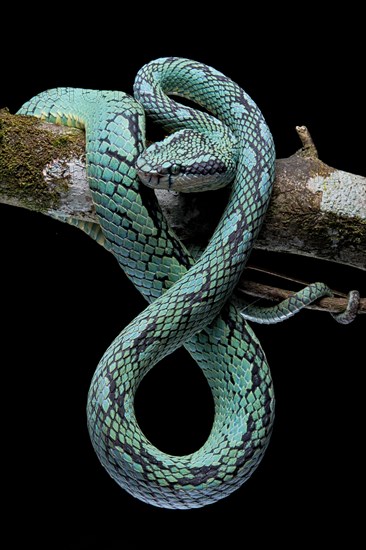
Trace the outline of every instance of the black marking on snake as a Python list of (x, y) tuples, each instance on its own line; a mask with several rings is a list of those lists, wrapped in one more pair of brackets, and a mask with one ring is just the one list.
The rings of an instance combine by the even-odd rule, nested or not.
[(127, 120), (128, 120), (128, 127), (132, 136), (135, 138), (139, 133), (139, 117), (138, 113), (130, 113)]
[(204, 175), (217, 173), (222, 174), (226, 172), (226, 165), (221, 161), (216, 160), (215, 162), (211, 160), (208, 164), (206, 163), (196, 162), (189, 166), (189, 168), (183, 166), (181, 170), (183, 174), (184, 173), (188, 172), (192, 174), (200, 174)]
[[(133, 161), (128, 160), (126, 156), (122, 152), (112, 151), (109, 147), (107, 151), (108, 156), (109, 156), (116, 159), (121, 163), (122, 162), (127, 165), (131, 167), (135, 166), (136, 159), (137, 157), (132, 160)], [(107, 138), (104, 140), (108, 142)]]
[(182, 309), (182, 314), (183, 314), (189, 317), (196, 312), (192, 309), (192, 305), (196, 303), (201, 303), (209, 300), (210, 298), (208, 292), (211, 286), (211, 280), (210, 272), (205, 273), (205, 281), (202, 285), (198, 291), (185, 294), (185, 304)]
[(242, 242), (243, 237), (241, 227), (239, 230), (239, 228), (232, 232), (231, 232), (228, 238), (228, 244), (230, 244), (232, 248), (236, 251), (236, 250)]
[(120, 417), (123, 418), (125, 413), (125, 398), (124, 394), (120, 394), (117, 399), (114, 400), (116, 401), (119, 411)]
[(131, 167), (135, 167), (136, 161), (139, 153), (137, 153), (133, 156), (132, 160), (129, 160), (126, 156), (123, 150), (121, 151), (115, 151), (110, 148), (115, 147), (110, 141), (108, 137), (108, 136), (103, 139), (109, 146), (106, 152), (107, 152), (108, 156), (115, 158), (120, 162), (122, 162), (128, 166)]
[(259, 368), (257, 363), (256, 360), (253, 364), (252, 369), (252, 373), (251, 371), (252, 377), (252, 381), (254, 389), (255, 388), (261, 385), (262, 380), (259, 375)]
[(158, 466), (162, 467), (163, 465), (161, 461), (160, 461), (152, 455), (143, 447), (141, 447), (140, 452), (141, 457), (143, 457), (147, 463), (148, 464), (150, 463), (156, 466)]
[[(117, 117), (121, 117), (125, 119), (126, 120), (128, 120), (128, 117), (126, 117), (126, 112), (119, 109), (117, 112), (110, 112), (109, 116), (107, 115), (104, 120), (108, 123), (112, 122), (116, 122), (115, 121)], [(115, 98), (111, 98), (108, 103), (111, 103), (116, 104), (119, 108), (120, 106), (120, 102)]]
[[(126, 442), (124, 442), (123, 447), (124, 451), (129, 454), (134, 461), (138, 464), (139, 464), (143, 467), (145, 466), (145, 462), (143, 459), (142, 447), (141, 446), (141, 450), (139, 455), (130, 444)], [(151, 458), (149, 455), (149, 459), (151, 462)]]
[(179, 477), (179, 485), (189, 485), (198, 486), (206, 482), (211, 478), (216, 478), (220, 470), (220, 465), (213, 465), (209, 466), (196, 467), (190, 468), (190, 474), (194, 477)]
[(235, 387), (236, 382), (235, 384), (235, 380), (233, 376), (233, 374), (230, 370), (229, 377), (230, 377), (230, 381)]
[[(265, 428), (270, 424), (272, 417), (271, 411), (269, 411), (262, 419), (262, 423)], [(268, 405), (269, 409), (270, 407), (270, 405)], [(267, 407), (267, 405), (265, 406)]]
[(155, 227), (159, 227), (159, 234), (161, 234), (165, 231), (171, 234), (169, 236), (171, 242), (167, 242), (166, 245), (169, 246), (169, 255), (177, 260), (180, 265), (182, 265), (188, 269), (193, 265), (193, 261), (191, 259), (182, 248), (181, 244), (177, 237), (171, 233), (167, 224), (166, 220), (162, 214), (160, 208), (153, 190), (141, 184), (139, 189), (139, 193), (141, 196), (142, 204), (145, 205), (146, 210)]
[[(221, 312), (221, 317), (224, 323), (228, 326), (229, 330), (229, 337), (233, 336), (234, 332), (237, 328), (237, 325), (236, 320), (232, 319), (231, 315), (230, 314), (230, 307), (229, 303), (226, 303), (222, 309)], [(247, 331), (244, 331), (244, 337), (246, 332)]]
[[(252, 414), (249, 414), (247, 422), (247, 429), (246, 433), (242, 435), (241, 441), (242, 445), (237, 449), (244, 448), (244, 453), (237, 458), (236, 465), (238, 469), (246, 463), (248, 459), (252, 458), (254, 453), (254, 449), (250, 443), (252, 438), (252, 434), (255, 429), (255, 422), (253, 418)], [(248, 436), (249, 434), (249, 440)]]
[(156, 342), (156, 336), (154, 336), (154, 332), (156, 331), (157, 327), (157, 323), (153, 318), (144, 329), (138, 335), (133, 341), (134, 346), (137, 354), (147, 349), (152, 343)]
[(111, 376), (110, 373), (107, 372), (107, 377), (110, 381), (110, 387), (109, 385), (111, 399), (114, 400), (114, 394), (116, 387), (116, 383), (114, 379), (112, 378), (111, 380)]
[(160, 206), (158, 204), (154, 191), (150, 188), (144, 185), (140, 184), (139, 187), (139, 193), (141, 197), (142, 204), (144, 205), (147, 212), (153, 223), (154, 223), (154, 227), (161, 227), (163, 222), (163, 217), (160, 210)]

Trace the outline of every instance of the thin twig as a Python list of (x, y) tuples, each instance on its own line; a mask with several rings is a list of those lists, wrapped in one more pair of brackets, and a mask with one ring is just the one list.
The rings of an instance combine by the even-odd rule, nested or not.
[[(294, 294), (294, 292), (264, 284), (246, 280), (241, 280), (239, 284), (238, 291), (244, 294), (271, 301), (278, 302), (288, 298)], [(329, 313), (340, 313), (346, 309), (348, 302), (348, 297), (325, 297), (306, 307), (308, 309), (312, 309), (320, 311), (325, 311)], [(366, 314), (366, 298), (361, 298), (359, 308), (357, 314)]]
[(301, 153), (303, 157), (307, 157), (315, 159), (318, 159), (318, 152), (315, 145), (310, 133), (306, 126), (295, 126), (296, 130), (301, 141), (303, 146)]

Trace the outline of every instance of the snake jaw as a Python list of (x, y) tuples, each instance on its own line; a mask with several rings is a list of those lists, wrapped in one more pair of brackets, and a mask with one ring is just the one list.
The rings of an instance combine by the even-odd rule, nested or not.
[(137, 173), (140, 180), (143, 184), (151, 188), (171, 190), (185, 193), (211, 191), (215, 189), (219, 189), (227, 185), (229, 180), (227, 177), (223, 178), (216, 174), (214, 175), (199, 174), (192, 177), (191, 175), (184, 172), (180, 173), (178, 177), (174, 174), (172, 172), (162, 173), (162, 171), (147, 171), (137, 168)]
[(137, 173), (141, 182), (150, 188), (172, 190), (186, 193), (207, 191), (222, 188), (232, 181), (234, 174), (224, 166), (219, 166), (217, 170), (212, 169), (210, 165), (207, 167), (193, 164), (187, 169), (175, 163), (168, 162), (168, 161), (153, 167), (141, 156), (137, 159), (136, 166)]
[(178, 164), (163, 163), (166, 165), (159, 166), (155, 169), (154, 169), (139, 158), (136, 163), (136, 168), (139, 179), (145, 185), (152, 188), (168, 189), (172, 189), (177, 179), (177, 175), (182, 176), (177, 169)]
[(160, 187), (160, 183), (162, 176), (161, 174), (156, 173), (146, 172), (142, 170), (137, 168), (137, 173), (140, 180), (143, 184), (147, 186), (152, 188), (156, 188)]

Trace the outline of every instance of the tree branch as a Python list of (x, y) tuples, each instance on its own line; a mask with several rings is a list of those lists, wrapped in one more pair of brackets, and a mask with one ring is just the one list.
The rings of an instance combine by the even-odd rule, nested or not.
[[(304, 147), (289, 158), (277, 160), (276, 178), (272, 199), (264, 225), (255, 246), (261, 249), (299, 254), (338, 262), (366, 270), (366, 178), (329, 167), (318, 158), (317, 151), (306, 127), (296, 127)], [(53, 217), (68, 216), (90, 221), (97, 221), (85, 173), (84, 134), (79, 130), (54, 125), (29, 117), (11, 115), (3, 109), (0, 113), (0, 202), (41, 212)], [(228, 189), (210, 193), (180, 194), (164, 191), (156, 193), (160, 204), (171, 225), (183, 241), (203, 241), (210, 236), (221, 214)]]

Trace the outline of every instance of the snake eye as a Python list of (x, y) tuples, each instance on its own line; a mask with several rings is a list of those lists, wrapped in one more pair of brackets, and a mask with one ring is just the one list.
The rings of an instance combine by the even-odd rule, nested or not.
[(178, 174), (180, 170), (180, 166), (177, 164), (172, 164), (171, 168), (170, 170), (172, 175), (174, 175)]

